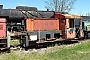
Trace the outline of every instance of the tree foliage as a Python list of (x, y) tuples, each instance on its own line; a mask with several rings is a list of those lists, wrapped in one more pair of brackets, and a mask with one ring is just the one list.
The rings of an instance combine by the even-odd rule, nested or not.
[(50, 11), (63, 12), (69, 12), (75, 7), (73, 7), (75, 2), (77, 1), (75, 0), (48, 0), (44, 2), (46, 3), (45, 8), (50, 10)]

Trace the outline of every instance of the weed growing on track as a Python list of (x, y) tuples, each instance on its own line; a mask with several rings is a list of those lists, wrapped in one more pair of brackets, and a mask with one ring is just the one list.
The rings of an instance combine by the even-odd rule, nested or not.
[(10, 43), (11, 45), (20, 44), (19, 41), (20, 40), (11, 40)]

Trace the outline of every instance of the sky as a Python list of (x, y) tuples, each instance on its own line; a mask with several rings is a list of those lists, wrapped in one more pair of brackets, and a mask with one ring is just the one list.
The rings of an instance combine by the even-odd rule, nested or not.
[[(45, 7), (45, 1), (47, 0), (0, 0), (0, 4), (4, 5), (3, 6), (3, 8), (9, 8), (13, 9), (14, 8), (15, 10), (16, 6), (24, 6), (37, 7), (39, 11), (40, 10), (46, 10)], [(90, 13), (90, 6), (89, 8), (90, 4), (90, 0), (77, 0), (74, 5), (74, 9), (69, 13), (73, 14), (82, 15), (86, 15), (86, 13)]]

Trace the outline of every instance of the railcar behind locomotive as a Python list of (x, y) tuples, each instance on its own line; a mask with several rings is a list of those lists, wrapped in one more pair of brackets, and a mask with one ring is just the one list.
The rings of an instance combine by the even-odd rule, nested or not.
[(84, 38), (87, 39), (85, 38), (90, 38), (90, 16), (82, 16), (82, 28), (84, 32)]
[(6, 50), (6, 52), (10, 52), (10, 35), (8, 31), (6, 31), (6, 18), (0, 17), (0, 53), (2, 50)]

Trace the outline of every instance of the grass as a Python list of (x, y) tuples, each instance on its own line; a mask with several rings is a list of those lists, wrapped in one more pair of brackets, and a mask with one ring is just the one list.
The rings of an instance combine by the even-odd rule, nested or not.
[(20, 44), (19, 41), (20, 40), (11, 40), (10, 43), (11, 45)]
[(30, 54), (32, 53), (27, 53), (20, 51), (22, 52), (18, 51), (11, 51), (11, 53), (9, 54), (5, 53), (0, 55), (0, 60), (90, 60), (90, 41), (84, 43), (82, 43), (78, 45), (74, 45), (69, 47), (63, 47), (63, 49), (56, 47), (52, 48), (50, 52), (42, 54), (38, 54), (34, 52), (35, 53)]

